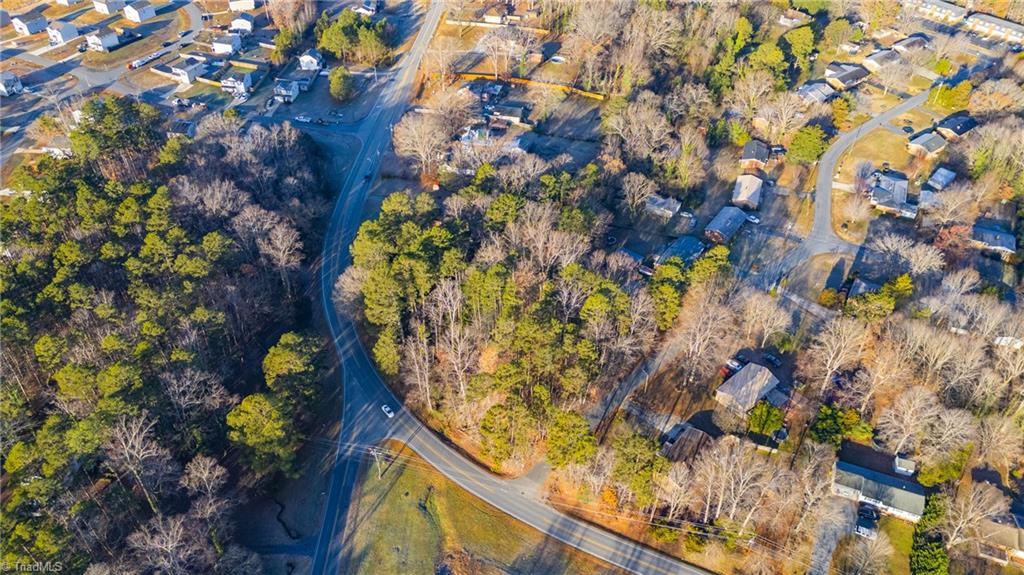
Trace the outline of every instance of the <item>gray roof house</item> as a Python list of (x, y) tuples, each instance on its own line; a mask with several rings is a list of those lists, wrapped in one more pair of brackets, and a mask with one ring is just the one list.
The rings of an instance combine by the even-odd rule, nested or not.
[(764, 168), (768, 161), (770, 156), (770, 151), (768, 146), (765, 142), (755, 139), (750, 139), (743, 147), (740, 159), (741, 166), (745, 169), (759, 169)]
[(796, 91), (797, 95), (808, 105), (826, 103), (836, 94), (836, 90), (831, 86), (825, 82), (810, 82), (799, 87)]
[(125, 0), (93, 0), (93, 8), (97, 13), (105, 15), (112, 15), (117, 13), (125, 7)]
[(79, 33), (77, 28), (73, 23), (62, 21), (53, 21), (47, 28), (47, 33), (51, 43), (55, 45), (62, 45), (78, 37)]
[(737, 206), (753, 210), (757, 210), (759, 206), (761, 198), (763, 186), (763, 181), (755, 175), (744, 174), (737, 177), (731, 197), (731, 203)]
[(910, 0), (907, 4), (914, 7), (927, 18), (941, 22), (952, 23), (956, 23), (964, 19), (967, 14), (967, 9), (945, 0)]
[(926, 184), (936, 191), (940, 191), (946, 188), (958, 177), (956, 172), (944, 166), (939, 166), (931, 175)]
[(671, 242), (659, 255), (657, 259), (657, 263), (661, 263), (672, 257), (678, 257), (687, 263), (691, 262), (701, 255), (706, 249), (705, 244), (695, 237), (684, 235)]
[(946, 139), (952, 141), (956, 141), (963, 137), (978, 125), (977, 121), (969, 115), (961, 113), (948, 116), (941, 121), (935, 126), (935, 130)]
[(125, 6), (123, 12), (126, 19), (135, 23), (140, 23), (153, 18), (157, 15), (152, 5), (148, 0), (141, 0)]
[(1000, 254), (1004, 258), (1011, 256), (1015, 253), (1017, 248), (1015, 236), (1009, 232), (978, 224), (975, 224), (972, 228), (972, 240), (976, 246), (980, 249)]
[(704, 233), (705, 237), (713, 242), (721, 244), (728, 243), (746, 220), (746, 213), (742, 210), (734, 206), (724, 206), (706, 227)]
[(872, 503), (884, 513), (912, 522), (918, 522), (925, 507), (925, 490), (919, 483), (889, 475), (844, 461), (837, 461), (833, 467), (832, 493), (855, 501)]
[(681, 203), (677, 200), (673, 198), (668, 198), (657, 194), (653, 194), (647, 198), (644, 207), (645, 211), (649, 214), (660, 218), (669, 219), (675, 215), (681, 209)]
[(0, 96), (10, 96), (22, 93), (23, 91), (23, 87), (21, 81), (14, 73), (8, 71), (0, 72)]
[(16, 16), (12, 18), (11, 23), (15, 31), (22, 36), (27, 36), (41, 32), (47, 28), (47, 19), (40, 14), (29, 14)]
[(908, 143), (908, 151), (912, 154), (918, 156), (930, 157), (935, 155), (942, 151), (946, 145), (946, 140), (936, 132), (931, 130), (922, 133), (911, 139)]
[(883, 172), (877, 171), (870, 175), (867, 181), (869, 188), (869, 201), (871, 205), (884, 212), (907, 218), (916, 218), (918, 207), (907, 201), (909, 188), (909, 184), (906, 178), (902, 173), (890, 171)]
[(767, 395), (778, 385), (779, 381), (767, 367), (753, 363), (748, 363), (728, 379), (716, 390), (715, 397), (718, 404), (739, 414), (746, 414), (756, 403)]
[(927, 38), (920, 35), (912, 35), (894, 43), (891, 47), (891, 49), (902, 55), (907, 53), (912, 50), (926, 48), (928, 45)]
[(968, 29), (991, 39), (997, 39), (1013, 44), (1024, 44), (1024, 25), (981, 12), (976, 12), (967, 17), (965, 25)]
[(832, 63), (826, 70), (825, 81), (833, 88), (838, 91), (847, 90), (859, 84), (868, 78), (870, 73), (865, 67), (854, 64), (850, 64)]
[(866, 57), (862, 63), (863, 67), (872, 72), (876, 72), (882, 68), (896, 63), (900, 60), (899, 55), (895, 50), (881, 50)]
[(106, 52), (119, 45), (119, 38), (117, 34), (108, 27), (104, 26), (87, 35), (86, 38), (88, 49), (93, 51)]

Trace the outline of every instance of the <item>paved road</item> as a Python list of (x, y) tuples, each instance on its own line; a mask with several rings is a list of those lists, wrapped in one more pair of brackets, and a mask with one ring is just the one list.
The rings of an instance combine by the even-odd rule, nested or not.
[[(402, 59), (396, 80), (384, 94), (378, 107), (362, 124), (358, 134), (364, 143), (342, 188), (333, 212), (325, 240), (321, 281), (324, 312), (340, 359), (344, 400), (338, 450), (332, 473), (321, 532), (316, 541), (312, 573), (334, 575), (345, 566), (346, 547), (343, 537), (350, 500), (358, 480), (362, 451), (351, 445), (374, 445), (387, 438), (400, 440), (457, 484), (497, 508), (556, 539), (619, 567), (636, 573), (702, 575), (707, 572), (556, 511), (539, 499), (538, 478), (532, 475), (513, 481), (499, 479), (470, 461), (424, 426), (409, 412), (404, 409), (381, 379), (358, 338), (352, 321), (336, 313), (331, 296), (334, 282), (349, 261), (347, 248), (357, 231), (370, 181), (364, 175), (376, 173), (382, 153), (390, 144), (390, 129), (405, 111), (417, 68), (442, 12), (441, 2), (434, 2), (429, 9), (419, 34), (411, 49)], [(396, 410), (395, 418), (388, 419), (380, 409), (385, 402)]]

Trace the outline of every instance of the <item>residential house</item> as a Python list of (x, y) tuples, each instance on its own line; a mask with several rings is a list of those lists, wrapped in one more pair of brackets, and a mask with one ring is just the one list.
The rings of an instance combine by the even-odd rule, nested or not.
[(914, 35), (903, 39), (895, 43), (890, 48), (902, 56), (914, 50), (927, 48), (928, 42), (926, 37), (919, 35)]
[(6, 97), (22, 93), (23, 91), (23, 86), (19, 78), (13, 73), (9, 71), (0, 72), (0, 96)]
[(56, 0), (56, 4), (62, 6), (69, 7), (76, 4), (83, 2), (85, 0)]
[(983, 224), (975, 224), (972, 228), (972, 241), (976, 247), (984, 251), (997, 254), (1005, 260), (1013, 256), (1016, 252), (1017, 246), (1015, 237), (1012, 233), (1005, 231)]
[(913, 138), (908, 142), (908, 152), (915, 156), (931, 158), (934, 157), (945, 148), (947, 141), (935, 131), (930, 130), (920, 134)]
[(246, 13), (241, 13), (232, 20), (229, 28), (229, 32), (240, 34), (248, 34), (253, 32), (255, 19), (253, 15)]
[(763, 141), (755, 139), (750, 139), (743, 147), (740, 159), (740, 164), (743, 169), (750, 170), (760, 170), (764, 168), (769, 160), (770, 154), (769, 146)]
[(319, 71), (323, 66), (323, 57), (316, 49), (310, 48), (300, 55), (298, 59), (300, 70), (312, 70)]
[(367, 16), (372, 16), (378, 12), (379, 10), (383, 8), (383, 2), (379, 0), (363, 0), (361, 4), (353, 9), (354, 12)]
[(170, 73), (180, 84), (185, 85), (191, 84), (202, 72), (205, 68), (205, 63), (199, 60), (193, 58), (185, 57), (176, 61), (169, 66)]
[(488, 107), (488, 114), (490, 117), (505, 121), (514, 124), (524, 124), (528, 123), (527, 119), (528, 111), (524, 106), (510, 104), (506, 105), (502, 104), (497, 104)]
[(78, 30), (75, 25), (69, 22), (61, 21), (53, 21), (46, 29), (51, 45), (63, 45), (79, 36)]
[(743, 174), (738, 177), (735, 183), (731, 199), (731, 203), (735, 206), (753, 210), (757, 210), (760, 202), (763, 186), (763, 180), (756, 176), (747, 174)]
[(483, 14), (483, 22), (490, 24), (504, 24), (508, 12), (506, 7), (502, 4), (497, 4), (489, 7)]
[(838, 91), (848, 90), (864, 81), (869, 77), (870, 73), (867, 69), (862, 66), (854, 64), (833, 63), (827, 67), (826, 72), (825, 81), (833, 88)]
[(256, 0), (229, 0), (228, 5), (229, 11), (234, 12), (238, 12), (250, 10), (255, 10), (256, 6)]
[(126, 5), (123, 10), (125, 18), (131, 22), (140, 23), (155, 17), (156, 13), (151, 3), (147, 0), (139, 0), (139, 1)]
[(213, 40), (211, 44), (213, 53), (219, 55), (227, 55), (232, 54), (239, 50), (241, 46), (241, 37), (237, 34), (227, 34), (218, 37)]
[(867, 181), (869, 189), (869, 203), (880, 211), (901, 217), (910, 218), (915, 218), (919, 207), (908, 202), (909, 183), (904, 175), (898, 172), (888, 171), (884, 172), (876, 171), (869, 176)]
[(870, 293), (875, 293), (881, 290), (881, 286), (875, 283), (864, 280), (860, 278), (855, 278), (851, 284), (850, 288), (847, 294), (847, 298), (854, 298), (858, 296)]
[(801, 86), (796, 90), (796, 94), (808, 105), (826, 103), (836, 94), (836, 90), (826, 82), (809, 82)]
[(969, 132), (977, 126), (977, 121), (969, 115), (960, 113), (952, 115), (945, 118), (935, 126), (935, 130), (946, 139), (953, 142), (958, 141), (964, 137)]
[(705, 251), (706, 245), (697, 238), (693, 236), (689, 236), (683, 235), (672, 242), (656, 257), (656, 263), (660, 264), (673, 257), (678, 257), (687, 263), (691, 263)]
[(0, 9), (0, 27), (7, 26), (11, 24), (11, 18), (8, 12), (4, 9)]
[(1012, 561), (1018, 564), (1024, 564), (1024, 518), (1013, 513), (993, 518), (982, 520), (978, 527), (980, 541), (974, 551), (977, 556), (1002, 565), (1007, 565)]
[(12, 20), (12, 26), (19, 36), (26, 36), (38, 33), (44, 31), (47, 27), (48, 21), (40, 14), (30, 14), (26, 15), (15, 16)]
[(919, 13), (931, 20), (949, 24), (955, 24), (961, 22), (967, 16), (967, 9), (948, 1), (942, 0), (913, 0), (907, 4), (915, 7)]
[(751, 410), (758, 401), (764, 398), (778, 385), (779, 381), (774, 375), (769, 368), (755, 363), (748, 363), (730, 377), (716, 390), (715, 397), (717, 404), (738, 414), (745, 414)]
[(227, 74), (221, 80), (221, 90), (237, 94), (246, 93), (252, 88), (253, 84), (254, 73), (249, 70), (234, 69)]
[(101, 52), (107, 52), (115, 48), (119, 45), (119, 39), (117, 34), (108, 27), (104, 26), (91, 33), (86, 36), (87, 45), (89, 50)]
[(182, 119), (178, 119), (173, 121), (168, 129), (167, 134), (168, 138), (181, 136), (180, 137), (192, 138), (195, 136), (196, 128), (196, 122)]
[(274, 98), (279, 101), (285, 103), (291, 103), (298, 97), (300, 90), (297, 82), (293, 80), (278, 80), (275, 85), (274, 90)]
[(653, 216), (665, 219), (670, 219), (681, 209), (681, 203), (677, 200), (673, 198), (667, 198), (657, 194), (653, 194), (647, 198), (644, 208), (647, 213)]
[(888, 49), (878, 51), (865, 58), (862, 64), (864, 68), (873, 73), (878, 71), (882, 68), (896, 63), (900, 61), (899, 54), (894, 50)]
[(96, 12), (103, 15), (113, 15), (124, 9), (125, 5), (125, 0), (93, 0), (93, 7)]
[(974, 13), (966, 18), (965, 27), (969, 30), (992, 40), (1000, 40), (1010, 44), (1020, 45), (1024, 43), (1024, 25), (983, 13)]
[(851, 55), (857, 54), (863, 46), (861, 43), (847, 41), (840, 44), (838, 47), (839, 50)]
[(810, 20), (810, 16), (804, 13), (794, 9), (788, 9), (778, 17), (778, 24), (786, 28), (791, 28), (803, 25)]
[(718, 212), (705, 229), (704, 234), (706, 238), (715, 243), (724, 244), (730, 241), (746, 220), (746, 213), (742, 210), (734, 206), (725, 206)]
[(921, 485), (913, 481), (897, 477), (840, 460), (835, 463), (833, 468), (832, 487), (833, 494), (860, 502), (866, 502), (872, 504), (882, 512), (915, 523), (921, 518), (925, 504), (925, 490)]

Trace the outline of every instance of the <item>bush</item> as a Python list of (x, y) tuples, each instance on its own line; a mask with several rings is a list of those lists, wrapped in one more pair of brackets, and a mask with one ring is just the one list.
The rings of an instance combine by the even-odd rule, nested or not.
[(918, 482), (925, 487), (930, 487), (938, 484), (956, 480), (962, 475), (968, 459), (972, 451), (973, 446), (969, 444), (955, 452), (945, 459), (939, 462), (929, 465), (922, 465), (918, 477)]
[(748, 415), (748, 430), (752, 433), (770, 436), (781, 428), (783, 424), (783, 414), (780, 409), (763, 400), (757, 402)]
[(809, 434), (812, 439), (820, 443), (830, 444), (836, 447), (840, 445), (843, 439), (849, 439), (863, 443), (871, 441), (873, 434), (873, 430), (869, 423), (862, 421), (857, 411), (853, 409), (843, 410), (830, 405), (821, 405), (817, 415), (809, 430)]
[(947, 575), (949, 571), (949, 558), (941, 537), (935, 529), (941, 521), (945, 513), (945, 499), (940, 495), (933, 495), (928, 497), (922, 517), (915, 527), (912, 545), (909, 558), (910, 570), (913, 575)]
[(650, 533), (653, 539), (661, 543), (668, 544), (674, 543), (679, 539), (680, 533), (677, 529), (663, 525), (658, 525), (650, 528)]

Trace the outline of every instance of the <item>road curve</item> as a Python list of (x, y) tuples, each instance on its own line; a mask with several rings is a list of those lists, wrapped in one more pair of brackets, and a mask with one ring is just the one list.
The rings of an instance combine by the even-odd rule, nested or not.
[[(415, 42), (400, 63), (396, 79), (384, 94), (374, 112), (363, 121), (359, 134), (363, 144), (337, 198), (324, 241), (321, 271), (321, 294), (324, 314), (339, 358), (343, 396), (342, 423), (326, 501), (321, 531), (315, 544), (312, 573), (335, 575), (344, 566), (346, 547), (343, 537), (350, 501), (359, 478), (361, 452), (351, 446), (374, 445), (387, 438), (398, 439), (459, 486), (511, 516), (557, 540), (630, 572), (648, 574), (708, 575), (706, 571), (559, 512), (544, 503), (525, 480), (511, 481), (499, 479), (469, 460), (420, 423), (411, 412), (398, 408), (401, 404), (379, 376), (358, 337), (351, 319), (338, 315), (332, 301), (333, 285), (349, 261), (348, 247), (360, 224), (365, 198), (383, 152), (390, 144), (390, 130), (406, 109), (416, 71), (442, 14), (441, 2), (432, 2)], [(386, 418), (379, 407), (385, 402), (396, 408), (395, 418)]]

